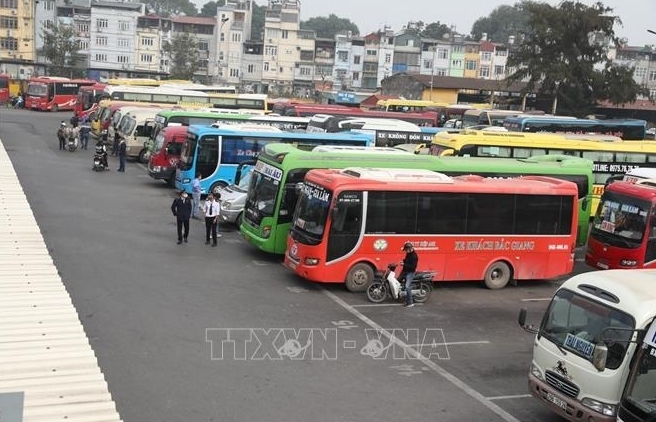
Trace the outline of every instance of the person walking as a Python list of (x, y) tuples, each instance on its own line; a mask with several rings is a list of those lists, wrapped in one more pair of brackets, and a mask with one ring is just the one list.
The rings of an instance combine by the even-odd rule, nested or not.
[(90, 132), (91, 132), (91, 128), (88, 124), (83, 122), (80, 126), (79, 128), (80, 146), (81, 149), (87, 150)]
[(125, 168), (126, 152), (127, 147), (125, 139), (122, 138), (119, 143), (118, 147), (119, 167), (117, 171), (120, 172), (125, 172)]
[(204, 205), (204, 209), (206, 233), (206, 245), (210, 245), (210, 236), (212, 240), (212, 247), (217, 247), (217, 237), (221, 236), (217, 234), (218, 226), (218, 220), (220, 213), (220, 204), (217, 199), (220, 198), (220, 194), (217, 194), (218, 198), (217, 198), (211, 193), (208, 195)]
[(201, 175), (200, 173), (197, 173), (196, 176), (192, 182), (192, 218), (199, 219), (198, 214), (201, 209), (200, 201), (202, 192), (200, 183)]
[(60, 126), (57, 132), (57, 136), (59, 141), (59, 149), (62, 150), (66, 149), (66, 141), (67, 141), (66, 137), (67, 129), (65, 121), (61, 121)]
[(191, 213), (191, 202), (186, 191), (180, 191), (180, 197), (175, 199), (174, 200), (171, 206), (171, 211), (176, 218), (177, 226), (177, 243), (179, 246), (183, 242), (188, 243), (189, 228), (189, 224)]
[(418, 263), (418, 256), (411, 242), (405, 242), (402, 249), (406, 254), (402, 262), (403, 268), (399, 277), (399, 281), (404, 280), (405, 278), (406, 300), (404, 307), (412, 307), (414, 306), (412, 294), (412, 281), (414, 277)]

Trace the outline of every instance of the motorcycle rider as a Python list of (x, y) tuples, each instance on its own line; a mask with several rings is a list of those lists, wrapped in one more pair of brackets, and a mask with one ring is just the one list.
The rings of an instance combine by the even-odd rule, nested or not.
[(403, 269), (398, 278), (400, 282), (405, 279), (406, 297), (406, 303), (403, 307), (412, 307), (414, 306), (412, 294), (412, 283), (416, 270), (418, 262), (418, 256), (414, 249), (413, 245), (409, 242), (405, 242), (402, 249), (406, 254), (402, 262)]
[(95, 156), (99, 157), (106, 170), (108, 171), (109, 169), (107, 158), (107, 151), (103, 141), (102, 138), (99, 138), (95, 146)]
[(59, 128), (57, 132), (57, 136), (59, 141), (59, 150), (66, 149), (66, 144), (67, 138), (66, 134), (67, 130), (66, 123), (62, 120)]

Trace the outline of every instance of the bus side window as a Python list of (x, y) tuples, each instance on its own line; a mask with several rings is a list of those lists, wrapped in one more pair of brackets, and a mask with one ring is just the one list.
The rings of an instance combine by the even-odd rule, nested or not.
[(656, 260), (656, 207), (654, 207), (651, 212), (650, 225), (649, 223), (647, 229), (650, 233), (647, 233), (647, 244), (645, 254), (645, 262), (650, 262)]

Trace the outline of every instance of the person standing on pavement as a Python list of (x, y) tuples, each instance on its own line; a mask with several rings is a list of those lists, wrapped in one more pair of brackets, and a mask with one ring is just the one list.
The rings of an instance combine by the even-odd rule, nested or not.
[(402, 262), (403, 268), (399, 277), (399, 281), (404, 280), (405, 278), (406, 298), (406, 302), (405, 307), (410, 307), (414, 306), (412, 294), (412, 281), (414, 277), (418, 263), (418, 256), (411, 242), (405, 242), (402, 249), (406, 254)]
[(57, 136), (59, 141), (59, 149), (62, 150), (66, 149), (66, 141), (67, 141), (66, 137), (67, 129), (65, 121), (61, 121), (60, 126), (57, 132)]
[(125, 139), (122, 138), (119, 143), (118, 147), (119, 167), (117, 171), (122, 172), (126, 171), (125, 170), (126, 150), (127, 147)]
[[(217, 247), (217, 237), (221, 236), (217, 234), (218, 226), (218, 220), (220, 213), (220, 204), (212, 193), (209, 193), (204, 205), (204, 209), (206, 232), (206, 245), (210, 245), (210, 236), (212, 240), (212, 247)], [(220, 194), (216, 195), (220, 198)]]
[(91, 132), (91, 126), (86, 123), (83, 121), (79, 128), (80, 146), (81, 149), (83, 149), (87, 150), (90, 132)]
[(195, 178), (192, 182), (192, 218), (199, 219), (198, 214), (201, 209), (200, 201), (202, 192), (200, 183), (201, 175), (200, 173), (197, 173)]
[(187, 192), (182, 191), (179, 198), (175, 198), (171, 206), (171, 211), (176, 218), (177, 226), (177, 243), (179, 246), (183, 242), (188, 243), (189, 228), (189, 224), (191, 213), (191, 202), (188, 196)]

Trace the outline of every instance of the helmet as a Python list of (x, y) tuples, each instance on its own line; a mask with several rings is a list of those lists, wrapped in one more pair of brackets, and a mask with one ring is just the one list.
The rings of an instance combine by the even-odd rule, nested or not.
[(402, 250), (405, 251), (409, 249), (412, 249), (413, 247), (412, 243), (408, 242), (405, 242), (403, 246)]
[(61, 126), (66, 126), (66, 123), (62, 121), (61, 124)]

